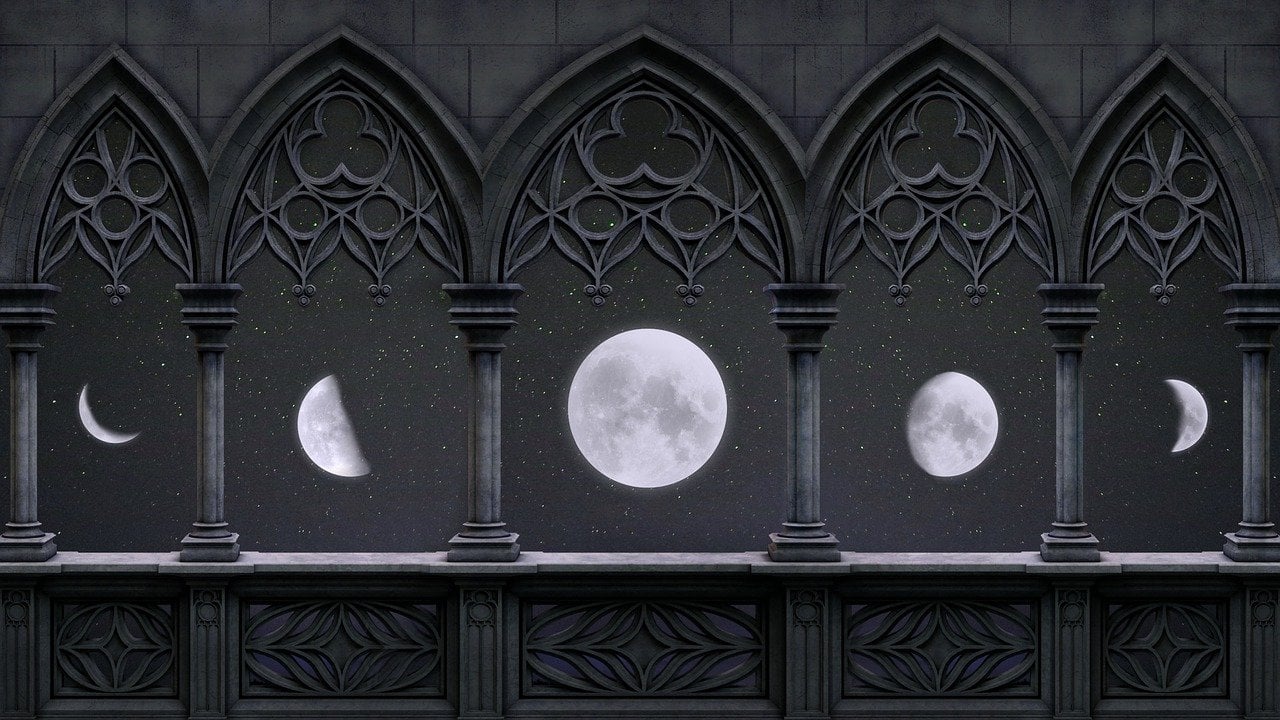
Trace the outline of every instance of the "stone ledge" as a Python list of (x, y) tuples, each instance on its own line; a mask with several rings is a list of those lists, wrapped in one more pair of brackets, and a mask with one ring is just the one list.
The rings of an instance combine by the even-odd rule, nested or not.
[(415, 553), (299, 553), (243, 552), (236, 562), (179, 562), (177, 552), (153, 553), (98, 553), (60, 552), (46, 562), (0, 563), (0, 577), (93, 574), (150, 574), (184, 576), (234, 576), (260, 574), (364, 574), (478, 576), (504, 576), (549, 574), (701, 574), (797, 576), (830, 576), (846, 574), (986, 574), (1087, 577), (1092, 576), (1175, 574), (1273, 575), (1280, 581), (1280, 562), (1237, 563), (1219, 552), (1181, 553), (1102, 553), (1100, 563), (1046, 563), (1035, 551), (1009, 553), (843, 553), (840, 563), (776, 563), (764, 552), (724, 553), (560, 553), (526, 552), (512, 563), (448, 563), (443, 552)]

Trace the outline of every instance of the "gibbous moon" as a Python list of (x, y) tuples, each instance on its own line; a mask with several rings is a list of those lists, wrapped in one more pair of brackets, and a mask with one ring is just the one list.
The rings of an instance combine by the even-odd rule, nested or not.
[(1179, 435), (1171, 452), (1175, 453), (1187, 450), (1198, 442), (1206, 430), (1208, 419), (1208, 408), (1203, 395), (1192, 385), (1183, 381), (1171, 378), (1165, 380), (1177, 399), (1180, 409)]
[(583, 360), (572, 380), (568, 398), (568, 417), (572, 436), (582, 454), (595, 469), (616, 482), (633, 487), (654, 488), (673, 484), (690, 476), (706, 463), (718, 446), (726, 424), (726, 394), (722, 379), (713, 362), (698, 346), (678, 334), (656, 329), (637, 329), (621, 333), (602, 342)]
[(117, 445), (129, 442), (138, 436), (140, 432), (128, 433), (117, 432), (105, 427), (98, 422), (91, 411), (87, 395), (88, 385), (86, 384), (82, 389), (79, 395), (78, 411), (81, 422), (86, 431), (94, 438), (106, 444)]
[(945, 372), (934, 377), (924, 384), (912, 399), (908, 415), (907, 437), (911, 453), (917, 464), (930, 475), (937, 477), (954, 477), (971, 471), (985, 460), (993, 448), (998, 432), (998, 414), (992, 398), (983, 386), (971, 377), (957, 372)]
[(366, 475), (371, 471), (357, 443), (353, 427), (343, 406), (336, 376), (331, 375), (322, 379), (309, 389), (299, 406), (297, 421), (298, 438), (307, 457), (324, 472), (341, 477), (358, 477)]

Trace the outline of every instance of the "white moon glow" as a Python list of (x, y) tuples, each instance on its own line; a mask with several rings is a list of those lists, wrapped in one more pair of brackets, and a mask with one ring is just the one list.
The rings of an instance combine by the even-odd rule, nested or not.
[(78, 407), (80, 420), (85, 429), (92, 437), (106, 444), (117, 445), (129, 442), (138, 436), (139, 432), (129, 433), (117, 432), (105, 427), (98, 422), (91, 411), (87, 395), (88, 385), (86, 384), (80, 392)]
[(678, 334), (656, 329), (640, 329), (623, 332), (602, 342), (584, 359), (575, 374), (568, 395), (568, 418), (574, 442), (591, 465), (610, 479), (629, 486), (651, 488), (669, 485), (687, 478), (705, 464), (719, 444), (726, 424), (726, 392), (720, 375), (710, 358), (696, 345)]
[(1200, 440), (1206, 430), (1208, 419), (1208, 408), (1203, 395), (1193, 386), (1183, 381), (1175, 379), (1166, 379), (1165, 383), (1172, 389), (1180, 407), (1180, 416), (1179, 435), (1171, 452), (1177, 453), (1190, 448)]
[(907, 435), (911, 453), (917, 464), (934, 477), (954, 477), (971, 471), (985, 460), (993, 448), (998, 432), (998, 414), (992, 398), (982, 385), (969, 376), (955, 372), (945, 372), (927, 381), (914, 396), (909, 409)]
[(339, 387), (335, 375), (330, 375), (317, 382), (305, 395), (299, 406), (297, 421), (298, 437), (304, 451), (310, 460), (325, 472), (342, 477), (357, 477), (369, 474), (370, 468), (358, 445), (351, 422), (342, 404)]

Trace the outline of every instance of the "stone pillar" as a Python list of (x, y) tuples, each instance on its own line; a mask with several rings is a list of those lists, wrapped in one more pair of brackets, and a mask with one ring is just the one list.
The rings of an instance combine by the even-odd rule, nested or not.
[(785, 336), (788, 355), (786, 477), (787, 516), (782, 532), (770, 534), (769, 554), (773, 561), (839, 561), (838, 540), (826, 529), (820, 513), (820, 425), (821, 407), (819, 353), (823, 347), (822, 337), (836, 322), (837, 309), (835, 299), (844, 286), (835, 284), (801, 283), (769, 284), (765, 289), (774, 296), (773, 323)]
[(193, 334), (198, 360), (197, 405), (196, 519), (189, 534), (183, 539), (180, 561), (235, 561), (239, 555), (238, 534), (229, 531), (224, 515), (224, 423), (225, 411), (224, 388), (224, 360), (228, 335), (237, 323), (235, 301), (243, 289), (237, 284), (178, 284), (177, 289), (183, 298), (182, 321)]
[(1084, 518), (1083, 455), (1083, 383), (1081, 367), (1085, 339), (1098, 318), (1097, 300), (1104, 286), (1100, 284), (1064, 284), (1040, 284), (1038, 292), (1044, 300), (1043, 323), (1053, 335), (1056, 358), (1056, 510), (1052, 531), (1042, 535), (1041, 556), (1045, 561), (1099, 561), (1098, 539), (1091, 533)]
[(504, 609), (504, 591), (501, 585), (462, 581), (459, 585), (460, 607), (458, 633), (459, 677), (458, 720), (501, 720), (504, 716), (505, 698), (506, 658), (513, 657), (507, 650), (504, 632), (510, 625)]
[(468, 518), (461, 531), (450, 540), (449, 561), (515, 561), (519, 555), (518, 535), (507, 530), (501, 516), (501, 365), (502, 337), (516, 322), (515, 301), (524, 290), (519, 284), (445, 284), (443, 288), (452, 300), (451, 323), (461, 330), (469, 356), (470, 373), (468, 487)]
[(1235, 327), (1241, 337), (1243, 381), (1242, 393), (1243, 425), (1242, 447), (1243, 463), (1242, 485), (1243, 499), (1242, 519), (1236, 531), (1225, 536), (1224, 553), (1234, 561), (1280, 561), (1280, 535), (1270, 517), (1270, 450), (1269, 357), (1274, 332), (1280, 324), (1280, 284), (1230, 284), (1219, 289), (1228, 297), (1227, 324)]
[(55, 313), (50, 305), (60, 288), (47, 284), (7, 284), (0, 284), (0, 322), (7, 336), (10, 355), (10, 463), (10, 517), (0, 537), (0, 561), (45, 561), (55, 554), (54, 534), (43, 531), (37, 516), (37, 442), (38, 438), (37, 365), (40, 332), (52, 324)]
[(1091, 587), (1086, 583), (1064, 583), (1055, 585), (1051, 598), (1052, 603), (1050, 660), (1052, 671), (1053, 719), (1058, 720), (1078, 719), (1087, 720), (1091, 717), (1091, 642)]

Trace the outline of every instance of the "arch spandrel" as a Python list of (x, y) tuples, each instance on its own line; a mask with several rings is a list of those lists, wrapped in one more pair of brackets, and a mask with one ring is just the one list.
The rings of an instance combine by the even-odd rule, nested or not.
[(45, 282), (73, 252), (85, 252), (107, 275), (113, 304), (129, 292), (123, 282), (130, 268), (148, 252), (157, 249), (190, 281), (202, 272), (198, 249), (207, 224), (208, 156), (192, 125), (164, 89), (119, 47), (113, 46), (92, 63), (54, 102), (21, 151), (4, 202), (0, 233), (0, 277), (9, 282)]
[(1257, 148), (1235, 114), (1215, 89), (1171, 49), (1162, 46), (1113, 93), (1084, 132), (1073, 159), (1073, 235), (1080, 238), (1082, 252), (1076, 272), (1090, 282), (1118, 252), (1130, 251), (1151, 270), (1157, 281), (1152, 293), (1165, 304), (1176, 287), (1171, 282), (1178, 267), (1201, 248), (1224, 268), (1231, 282), (1274, 282), (1280, 279), (1280, 255), (1274, 190)]
[[(495, 138), (486, 154), (486, 215), (491, 218), (487, 245), (493, 252), (487, 263), (490, 280), (506, 282), (548, 249), (557, 249), (587, 275), (587, 292), (598, 304), (608, 294), (607, 271), (644, 245), (677, 273), (680, 294), (691, 304), (702, 291), (696, 275), (735, 245), (781, 281), (794, 279), (802, 202), (803, 163), (797, 142), (758, 96), (709, 60), (649, 28), (640, 28), (586, 55), (552, 79), (522, 105)], [(667, 155), (642, 156), (625, 168), (612, 166), (606, 146), (646, 139), (653, 143), (677, 146)], [(648, 125), (641, 127), (634, 118), (648, 115)]]
[[(810, 271), (821, 280), (832, 281), (863, 245), (896, 275), (891, 291), (900, 304), (910, 295), (908, 273), (939, 247), (970, 274), (965, 292), (976, 305), (985, 293), (982, 275), (1016, 245), (1048, 281), (1062, 281), (1066, 256), (1068, 177), (1065, 145), (1047, 115), (1026, 89), (992, 59), (943, 28), (934, 28), (883, 61), (846, 94), (819, 130), (809, 149), (808, 216), (805, 233)], [(914, 159), (903, 159), (902, 149), (942, 130), (937, 143), (967, 144), (968, 162), (950, 169), (930, 142)]]
[(212, 178), (215, 196), (209, 257), (218, 282), (228, 281), (266, 247), (296, 275), (295, 294), (303, 305), (316, 290), (309, 284), (311, 274), (341, 248), (365, 268), (371, 278), (370, 295), (381, 305), (390, 293), (389, 272), (403, 259), (419, 249), (444, 271), (449, 282), (471, 279), (473, 243), (478, 236), (480, 185), (475, 144), (440, 101), (401, 64), (346, 28), (339, 28), (295, 54), (262, 82), (244, 102), (214, 147)]

